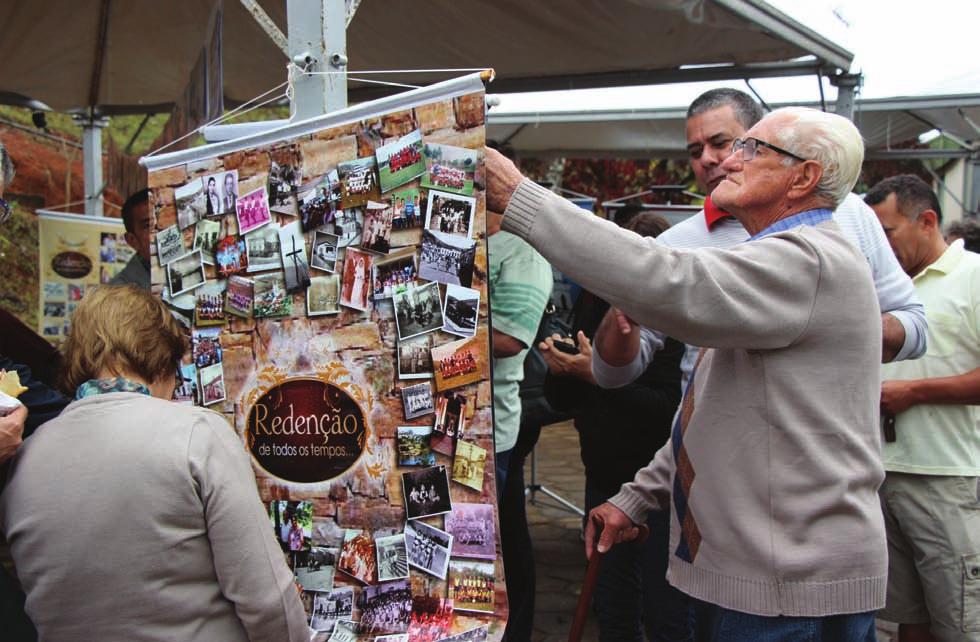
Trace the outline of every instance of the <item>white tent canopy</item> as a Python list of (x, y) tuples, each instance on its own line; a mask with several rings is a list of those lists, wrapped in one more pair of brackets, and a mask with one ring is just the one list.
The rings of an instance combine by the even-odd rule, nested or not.
[[(759, 0), (564, 0), (560, 2), (526, 2), (519, 0), (362, 0), (347, 30), (347, 50), (352, 71), (372, 70), (494, 67), (498, 77), (491, 90), (500, 92), (618, 86), (737, 76), (767, 76), (822, 72), (828, 75), (848, 70), (852, 54)], [(92, 107), (103, 113), (162, 111), (181, 94), (207, 35), (210, 15), (219, 6), (223, 12), (224, 94), (232, 102), (243, 102), (285, 81), (287, 58), (238, 0), (51, 0), (40, 2), (3, 0), (0, 9), (0, 101), (21, 104), (37, 100), (61, 112)], [(273, 22), (285, 33), (287, 20), (285, 0), (259, 0)], [(421, 85), (446, 78), (447, 74), (424, 74), (392, 78)], [(360, 100), (386, 90), (352, 84), (351, 99)]]
[[(510, 145), (520, 155), (528, 156), (665, 158), (686, 156), (685, 124), (686, 106), (639, 109), (624, 108), (605, 110), (538, 112), (490, 112), (488, 138)], [(869, 157), (908, 156), (911, 150), (893, 149), (894, 145), (906, 142), (936, 128), (976, 150), (980, 144), (980, 94), (950, 96), (905, 97), (857, 100), (854, 118), (870, 150)], [(946, 156), (966, 155), (969, 151), (962, 149), (945, 152)], [(793, 104), (820, 108), (819, 103), (794, 103), (771, 105), (776, 107)]]

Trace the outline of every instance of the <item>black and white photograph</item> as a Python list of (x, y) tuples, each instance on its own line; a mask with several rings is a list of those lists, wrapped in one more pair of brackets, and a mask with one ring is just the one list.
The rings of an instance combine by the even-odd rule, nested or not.
[(396, 438), (399, 466), (435, 466), (435, 456), (430, 446), (430, 441), (432, 430), (432, 426), (416, 426), (398, 426), (396, 430)]
[(452, 390), (448, 390), (439, 393), (435, 399), (436, 414), (434, 426), (435, 431), (456, 439), (462, 438), (465, 431), (465, 419), (467, 408), (467, 399), (463, 393)]
[(417, 282), (417, 273), (416, 256), (414, 248), (407, 249), (374, 262), (373, 295), (375, 300), (392, 297), (396, 293), (402, 293), (415, 286)]
[(66, 302), (49, 301), (45, 301), (43, 305), (43, 316), (50, 317), (61, 317), (65, 316)]
[(169, 293), (173, 297), (192, 290), (204, 284), (206, 280), (202, 258), (202, 252), (198, 250), (186, 254), (172, 261), (165, 266), (167, 272)]
[(244, 236), (247, 262), (247, 272), (252, 273), (282, 268), (280, 249), (279, 226), (271, 224)]
[(205, 217), (218, 217), (228, 214), (235, 214), (238, 195), (238, 174), (236, 169), (202, 177), (205, 190)]
[(454, 539), (451, 534), (420, 521), (408, 521), (405, 526), (406, 547), (409, 564), (440, 579), (445, 579)]
[(456, 557), (462, 557), (484, 559), (496, 559), (496, 538), (493, 506), (489, 504), (469, 503), (458, 502), (453, 504), (453, 511), (445, 516), (445, 528), (453, 536), (452, 555)]
[(353, 587), (340, 587), (324, 593), (318, 593), (315, 597), (310, 627), (320, 632), (332, 632), (337, 622), (341, 620), (350, 620), (353, 612), (354, 592)]
[(162, 267), (183, 255), (186, 251), (183, 244), (183, 235), (175, 224), (156, 233), (157, 252), (159, 264)]
[(302, 232), (299, 221), (295, 221), (279, 228), (280, 255), (284, 270), (287, 292), (293, 293), (305, 290), (310, 284), (310, 273), (308, 260), (306, 255), (305, 238)]
[(358, 622), (347, 620), (338, 620), (334, 628), (330, 637), (327, 642), (358, 642), (358, 637), (359, 626)]
[(464, 632), (440, 639), (438, 642), (485, 642), (488, 638), (488, 625), (483, 625)]
[(375, 540), (377, 549), (378, 575), (379, 581), (383, 582), (391, 580), (408, 578), (408, 568), (405, 538), (403, 532), (387, 537), (380, 537)]
[(359, 622), (359, 629), (361, 633), (379, 633), (383, 634), (402, 633), (407, 631), (411, 614), (412, 596), (409, 580), (405, 579), (366, 587), (361, 593), (359, 604), (361, 615)]
[(393, 299), (397, 329), (397, 333), (399, 341), (440, 329), (444, 325), (439, 289), (437, 283), (428, 283), (424, 285), (410, 289), (402, 293), (393, 295)]
[(361, 245), (362, 249), (381, 254), (387, 254), (391, 247), (391, 238), (393, 210), (390, 201), (369, 201), (365, 207), (364, 216), (364, 221)]
[(363, 208), (358, 207), (339, 210), (334, 214), (334, 232), (338, 238), (338, 248), (344, 248), (354, 245), (360, 244), (363, 230), (364, 218)]
[(193, 246), (194, 250), (200, 249), (202, 253), (202, 259), (205, 264), (211, 265), (215, 265), (216, 261), (215, 252), (221, 229), (221, 223), (216, 220), (201, 219), (196, 225)]
[(445, 320), (442, 330), (463, 337), (473, 337), (476, 333), (480, 299), (480, 291), (456, 285), (450, 283), (446, 288), (445, 304), (443, 308)]
[(324, 225), (332, 220), (336, 207), (327, 197), (326, 188), (321, 184), (307, 185), (304, 191), (300, 192), (298, 206), (301, 225), (304, 232), (312, 230)]
[(309, 551), (295, 553), (294, 573), (297, 581), (305, 591), (330, 592), (333, 588), (333, 584), (336, 564), (340, 549), (312, 546)]
[(473, 234), (473, 224), (476, 202), (476, 198), (431, 190), (428, 196), (425, 229), (467, 238), (471, 238)]
[(282, 163), (272, 160), (270, 164), (267, 189), (270, 210), (289, 215), (297, 215), (297, 210), (296, 194), (301, 182), (301, 169), (292, 164)]
[(406, 514), (408, 519), (416, 519), (449, 512), (452, 508), (449, 489), (449, 482), (446, 467), (441, 465), (415, 471), (411, 471), (402, 473), (403, 490), (406, 506)]
[(313, 276), (306, 295), (307, 315), (311, 316), (334, 315), (340, 312), (339, 302), (340, 278), (339, 273), (321, 276)]
[(419, 274), (421, 279), (449, 284), (461, 285), (467, 287), (471, 287), (476, 250), (476, 241), (464, 237), (425, 229), (423, 233)]
[(433, 364), (431, 356), (433, 334), (425, 334), (398, 342), (397, 354), (399, 379), (427, 379), (433, 377)]
[(401, 388), (405, 417), (407, 419), (411, 419), (428, 414), (432, 413), (434, 409), (431, 387), (429, 383), (423, 383)]
[(178, 225), (181, 230), (185, 229), (204, 217), (206, 208), (202, 179), (195, 179), (180, 187), (176, 188), (174, 192), (175, 206), (177, 213)]
[(327, 272), (335, 272), (338, 255), (338, 239), (337, 235), (317, 230), (315, 233), (311, 251), (311, 267), (315, 269)]
[(407, 634), (392, 634), (386, 635), (378, 636), (374, 638), (374, 642), (410, 642), (409, 635)]

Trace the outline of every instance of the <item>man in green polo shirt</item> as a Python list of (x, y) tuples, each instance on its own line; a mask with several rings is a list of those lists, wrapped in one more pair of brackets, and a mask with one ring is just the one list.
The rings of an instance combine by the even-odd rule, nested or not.
[(928, 323), (928, 349), (921, 359), (883, 364), (881, 407), (886, 424), (894, 417), (894, 436), (886, 429), (883, 455), (886, 478), (880, 490), (888, 540), (889, 562), (887, 599), (882, 618), (899, 623), (899, 639), (903, 642), (980, 641), (980, 434), (976, 404), (980, 404), (980, 255), (965, 251), (961, 239), (947, 246), (941, 231), (941, 212), (937, 197), (929, 185), (916, 176), (904, 175), (885, 179), (872, 188), (864, 199), (876, 212), (901, 266), (910, 277), (925, 307)]

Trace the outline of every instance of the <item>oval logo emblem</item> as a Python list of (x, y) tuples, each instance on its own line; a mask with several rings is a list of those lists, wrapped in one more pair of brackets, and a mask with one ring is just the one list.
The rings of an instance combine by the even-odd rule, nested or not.
[(352, 467), (363, 452), (367, 432), (364, 414), (357, 402), (343, 389), (332, 384), (310, 378), (288, 379), (265, 392), (249, 410), (246, 422), (246, 437), (250, 452), (261, 467), (272, 475), (288, 481), (300, 483), (314, 483), (329, 480), (342, 474)]
[(87, 276), (92, 270), (93, 264), (90, 258), (80, 252), (72, 251), (66, 251), (58, 254), (53, 257), (51, 261), (51, 266), (54, 272), (63, 277), (69, 279), (77, 279)]

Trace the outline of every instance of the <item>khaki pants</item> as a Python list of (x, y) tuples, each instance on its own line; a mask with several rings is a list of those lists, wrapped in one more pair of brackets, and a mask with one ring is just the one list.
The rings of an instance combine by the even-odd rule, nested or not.
[(931, 633), (942, 642), (980, 642), (980, 478), (905, 474), (888, 472), (880, 491), (888, 540), (889, 570), (886, 607), (879, 615), (882, 619), (899, 623), (931, 623)]

